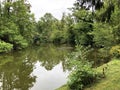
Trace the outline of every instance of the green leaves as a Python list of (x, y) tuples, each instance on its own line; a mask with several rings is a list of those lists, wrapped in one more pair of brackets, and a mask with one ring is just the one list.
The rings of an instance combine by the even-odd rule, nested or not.
[(95, 37), (93, 39), (95, 43), (95, 45), (99, 47), (100, 46), (105, 46), (105, 47), (113, 45), (114, 38), (112, 32), (113, 29), (112, 28), (109, 24), (103, 23), (94, 23), (94, 28), (92, 33), (91, 34)]
[(41, 42), (45, 42), (45, 41), (47, 42), (60, 43), (64, 44), (62, 43), (68, 43), (71, 41), (69, 40), (73, 38), (69, 37), (71, 36), (70, 32), (73, 22), (73, 21), (70, 15), (68, 15), (68, 16), (63, 13), (62, 19), (60, 20), (58, 20), (49, 13), (47, 13), (42, 17), (41, 17), (37, 24), (37, 29), (41, 39), (42, 39)]
[(97, 77), (96, 76), (97, 74), (92, 67), (92, 64), (91, 63), (87, 61), (86, 57), (89, 51), (89, 49), (87, 48), (85, 48), (81, 46), (77, 46), (77, 48), (75, 52), (71, 54), (69, 58), (68, 56), (68, 60), (70, 61), (68, 61), (70, 65), (71, 68), (72, 66), (72, 71), (69, 76), (68, 79), (69, 77), (68, 83), (69, 87), (73, 90), (83, 90), (84, 87), (88, 85), (93, 83), (93, 81), (94, 83)]
[(0, 53), (4, 52), (8, 52), (12, 50), (13, 49), (13, 45), (5, 42), (4, 41), (0, 41)]
[(2, 3), (0, 10), (1, 17), (0, 18), (1, 22), (0, 20), (0, 39), (6, 43), (12, 44), (13, 45), (13, 49), (20, 49), (24, 48), (28, 46), (28, 43), (31, 43), (35, 34), (35, 29), (36, 31), (34, 16), (33, 14), (30, 14), (29, 9), (31, 8), (28, 8), (28, 3), (25, 3), (27, 2), (23, 0), (11, 1), (7, 0), (9, 1), (2, 1), (5, 3)]
[(93, 41), (93, 39), (92, 35), (88, 34), (92, 31), (92, 25), (90, 23), (84, 22), (80, 22), (76, 24), (75, 24), (73, 29), (74, 35), (75, 33), (75, 38), (76, 44), (87, 45), (92, 45)]

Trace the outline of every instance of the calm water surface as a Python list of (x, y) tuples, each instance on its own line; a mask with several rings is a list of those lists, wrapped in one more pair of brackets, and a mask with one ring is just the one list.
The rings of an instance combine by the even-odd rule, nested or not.
[(71, 47), (65, 46), (44, 45), (43, 45), (39, 46), (33, 47), (31, 47), (27, 49), (20, 51), (15, 52), (6, 54), (0, 54), (0, 90), (54, 90), (67, 82), (67, 77), (69, 72), (67, 70), (65, 65), (66, 61), (65, 62), (64, 56), (68, 54), (72, 51)]

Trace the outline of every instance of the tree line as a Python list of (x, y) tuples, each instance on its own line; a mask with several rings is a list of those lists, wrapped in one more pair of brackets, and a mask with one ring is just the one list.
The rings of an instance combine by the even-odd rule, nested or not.
[(56, 19), (51, 13), (47, 13), (37, 21), (35, 21), (34, 14), (31, 13), (30, 10), (31, 5), (26, 1), (28, 0), (3, 0), (0, 4), (0, 52), (7, 52), (12, 50), (21, 49), (26, 47), (32, 44), (47, 43), (71, 44), (75, 45), (79, 44), (85, 46), (91, 45), (93, 47), (111, 47), (119, 44), (120, 42), (120, 32), (119, 34), (120, 28), (120, 22), (119, 18), (120, 14), (120, 1), (118, 0), (76, 0), (73, 7), (69, 8), (72, 12), (72, 14), (67, 14), (63, 13), (61, 20)]

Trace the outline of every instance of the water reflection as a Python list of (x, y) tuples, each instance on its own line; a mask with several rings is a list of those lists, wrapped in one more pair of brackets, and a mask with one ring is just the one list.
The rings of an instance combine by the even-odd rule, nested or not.
[(31, 87), (32, 87), (35, 81), (35, 76), (32, 76), (30, 75), (33, 70), (33, 65), (30, 61), (26, 61), (25, 63), (24, 59), (20, 59), (20, 57), (16, 57), (9, 55), (11, 56), (6, 56), (6, 55), (2, 57), (5, 59), (0, 59), (0, 79), (1, 85), (0, 89), (3, 90), (12, 90), (16, 89), (21, 90), (27, 90)]
[[(72, 51), (67, 47), (66, 49), (66, 46), (58, 47), (57, 47), (53, 45), (43, 45), (39, 47), (31, 47), (25, 50), (12, 53), (0, 55), (0, 90), (51, 90), (60, 86), (66, 82), (66, 80), (65, 79), (68, 73), (64, 72), (65, 71), (65, 67), (64, 63), (67, 62), (64, 60), (64, 56), (68, 54), (68, 53)], [(64, 66), (64, 67), (62, 66), (63, 64)]]
[(68, 76), (68, 72), (62, 72), (64, 71), (60, 68), (62, 68), (62, 64), (61, 63), (57, 65), (51, 70), (47, 71), (44, 67), (40, 67), (40, 64), (42, 64), (38, 62), (35, 64), (36, 68), (33, 72), (33, 74), (37, 76), (36, 81), (36, 83), (33, 88), (30, 89), (33, 90), (54, 90), (62, 85), (66, 83), (66, 77)]

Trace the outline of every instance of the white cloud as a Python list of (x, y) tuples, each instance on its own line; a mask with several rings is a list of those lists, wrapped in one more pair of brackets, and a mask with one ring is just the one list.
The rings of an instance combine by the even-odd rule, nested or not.
[(47, 12), (54, 14), (52, 15), (59, 19), (61, 18), (63, 12), (68, 12), (67, 8), (68, 8), (72, 7), (74, 2), (76, 1), (74, 0), (41, 0), (37, 1), (33, 0), (29, 0), (30, 3), (32, 7), (31, 6), (31, 11), (34, 13), (37, 20), (41, 17)]

